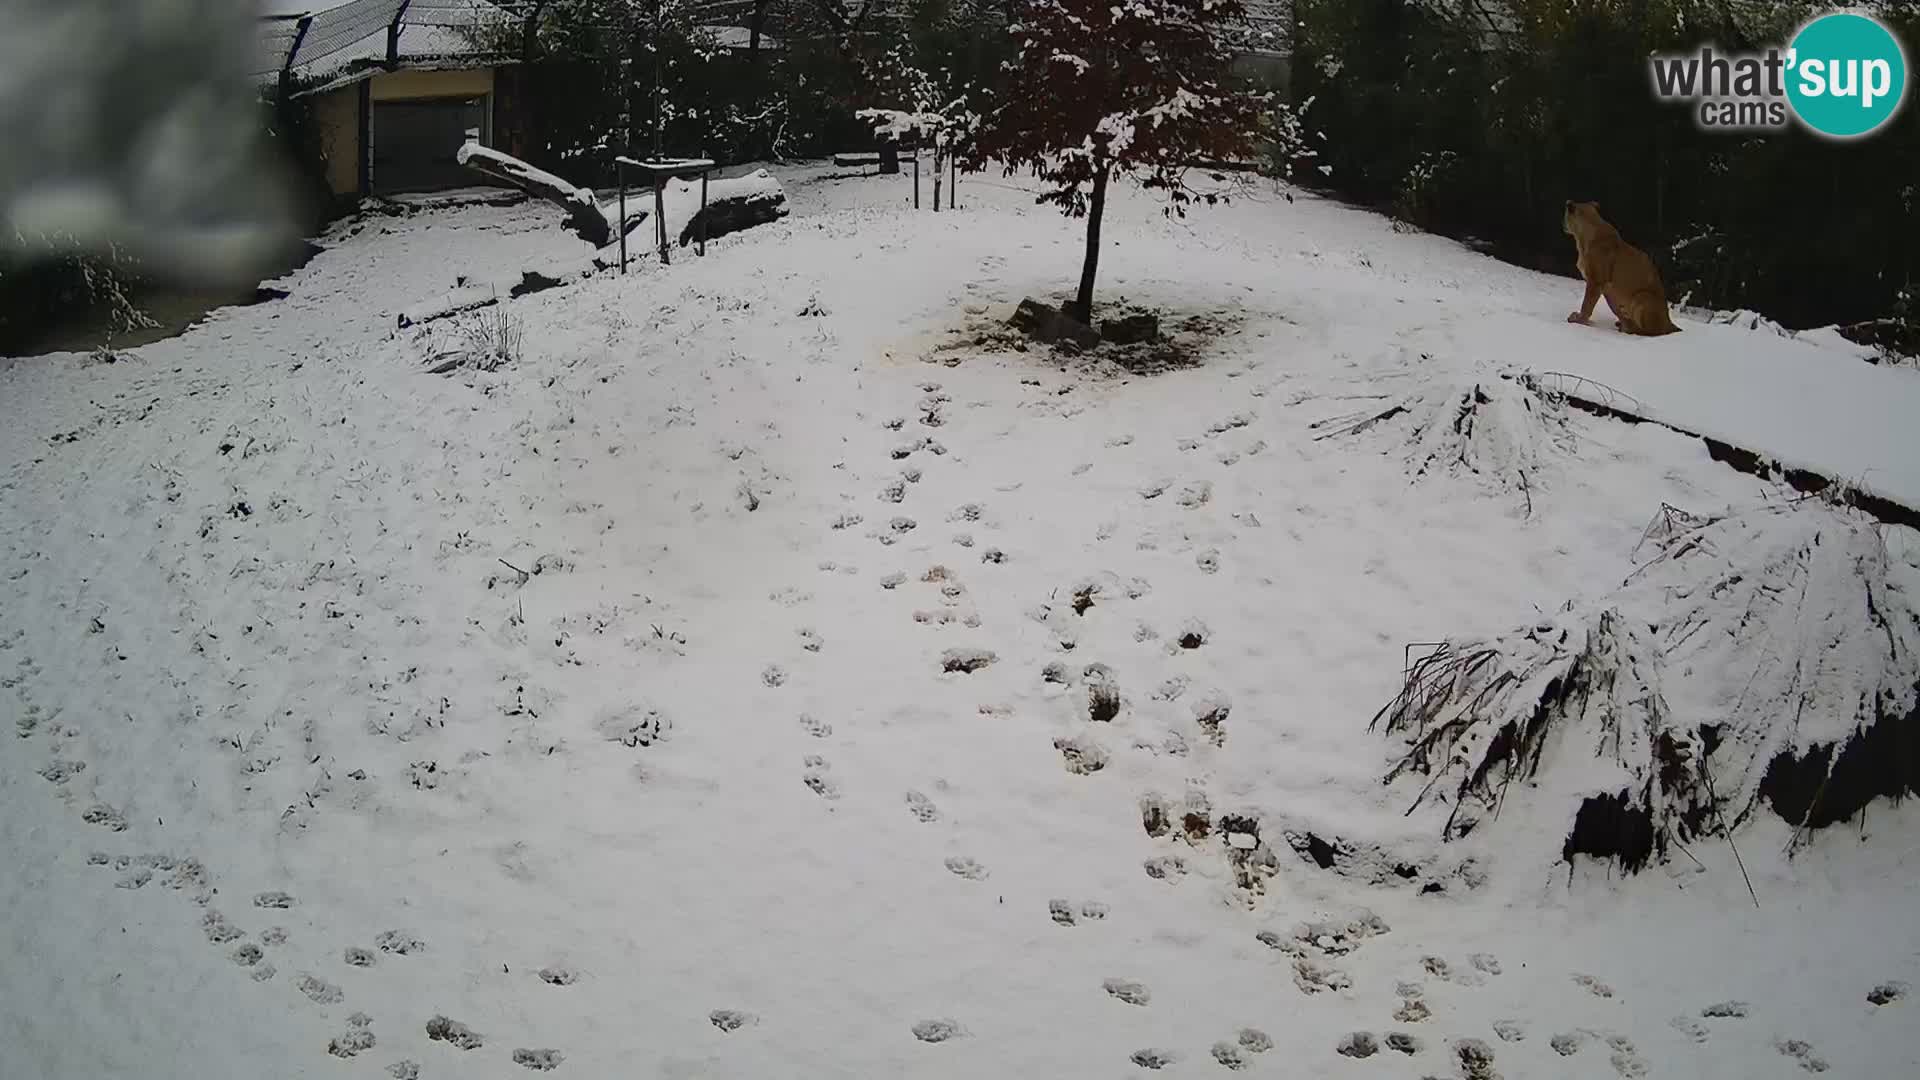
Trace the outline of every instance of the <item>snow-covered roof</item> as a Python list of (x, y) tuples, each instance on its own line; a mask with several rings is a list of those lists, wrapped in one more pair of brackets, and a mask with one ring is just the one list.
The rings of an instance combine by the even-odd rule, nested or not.
[(275, 77), (291, 58), (291, 74), (311, 93), (367, 77), (376, 69), (387, 69), (389, 29), (398, 21), (399, 31), (393, 68), (436, 69), (489, 66), (512, 59), (486, 43), (491, 29), (509, 26), (518, 13), (513, 4), (486, 0), (349, 0), (302, 16), (276, 16), (261, 19), (255, 70), (263, 77)]

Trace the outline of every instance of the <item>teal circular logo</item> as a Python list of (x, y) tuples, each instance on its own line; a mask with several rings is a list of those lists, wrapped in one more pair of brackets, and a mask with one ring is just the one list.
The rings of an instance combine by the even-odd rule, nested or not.
[(1889, 29), (1873, 18), (1852, 13), (1837, 13), (1819, 17), (1804, 26), (1790, 44), (1786, 90), (1789, 103), (1800, 120), (1816, 133), (1837, 138), (1865, 136), (1885, 124), (1898, 110), (1906, 93), (1907, 65), (1902, 46)]

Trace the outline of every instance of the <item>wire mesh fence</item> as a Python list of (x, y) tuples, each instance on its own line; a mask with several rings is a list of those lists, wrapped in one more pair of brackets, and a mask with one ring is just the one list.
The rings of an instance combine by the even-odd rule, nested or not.
[(265, 16), (260, 22), (253, 65), (255, 76), (308, 77), (359, 60), (394, 59), (393, 53), (438, 55), (458, 51), (472, 39), (472, 31), (534, 17), (546, 5), (529, 0), (347, 0), (332, 7), (302, 14)]

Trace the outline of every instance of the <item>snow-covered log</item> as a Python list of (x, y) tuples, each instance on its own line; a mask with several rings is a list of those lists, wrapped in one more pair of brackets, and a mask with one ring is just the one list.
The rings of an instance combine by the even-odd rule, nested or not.
[(1410, 745), (1386, 779), (1426, 778), (1413, 804), (1432, 799), (1453, 803), (1444, 834), (1461, 836), (1512, 798), (1526, 798), (1529, 817), (1564, 813), (1566, 861), (1580, 854), (1616, 859), (1630, 871), (1702, 831), (1736, 826), (1765, 804), (1801, 831), (1849, 819), (1874, 799), (1920, 792), (1920, 617), (1874, 521), (1858, 512), (1808, 500), (1713, 519), (1663, 513), (1647, 535), (1652, 557), (1603, 600), (1553, 620), (1495, 637), (1454, 639), (1410, 668), (1401, 691), (1373, 720)]
[[(714, 238), (780, 219), (790, 212), (785, 193), (779, 182), (764, 168), (743, 176), (709, 181), (706, 208), (702, 212), (699, 180), (670, 180), (663, 194), (669, 236), (677, 237), (678, 244), (683, 247), (697, 240)], [(642, 196), (640, 200), (647, 208), (652, 204)]]
[[(551, 202), (567, 212), (566, 227), (596, 248), (604, 247), (618, 238), (614, 220), (598, 203), (591, 189), (571, 185), (563, 179), (503, 153), (469, 142), (458, 151), (456, 159), (459, 164)], [(637, 219), (630, 218), (627, 226), (630, 230)]]
[(578, 263), (563, 263), (539, 269), (520, 270), (518, 277), (503, 277), (492, 281), (464, 283), (447, 292), (413, 304), (397, 313), (397, 325), (402, 328), (423, 324), (513, 298), (576, 282), (590, 276), (606, 264), (597, 259)]

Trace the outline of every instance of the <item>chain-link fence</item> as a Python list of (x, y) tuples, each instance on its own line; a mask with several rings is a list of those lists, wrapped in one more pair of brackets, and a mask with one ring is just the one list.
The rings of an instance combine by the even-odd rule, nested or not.
[(363, 63), (396, 63), (403, 57), (438, 57), (473, 52), (481, 31), (503, 26), (528, 25), (549, 5), (543, 0), (349, 0), (332, 7), (309, 13), (264, 16), (261, 20), (253, 63), (255, 77), (276, 80), (283, 94), (296, 83), (324, 78), (328, 73)]

